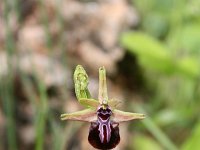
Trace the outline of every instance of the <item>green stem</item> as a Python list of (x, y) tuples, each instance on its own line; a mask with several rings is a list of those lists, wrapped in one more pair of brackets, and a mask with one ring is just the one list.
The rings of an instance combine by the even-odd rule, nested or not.
[(45, 85), (41, 82), (43, 81), (38, 80), (38, 86), (40, 97), (39, 96), (40, 100), (38, 106), (38, 113), (36, 123), (36, 150), (43, 150), (44, 148), (45, 131), (45, 125), (47, 118), (47, 112), (48, 110), (47, 97)]
[(17, 150), (16, 130), (15, 117), (15, 111), (14, 113), (15, 107), (14, 90), (13, 86), (14, 78), (13, 74), (14, 74), (13, 70), (13, 66), (10, 60), (12, 60), (12, 55), (13, 57), (15, 47), (13, 34), (11, 31), (11, 29), (9, 23), (9, 14), (12, 10), (11, 2), (10, 4), (7, 0), (4, 0), (5, 9), (4, 12), (4, 18), (6, 30), (6, 34), (5, 47), (7, 54), (7, 60), (8, 67), (9, 69), (8, 74), (5, 79), (6, 80), (1, 80), (3, 81), (1, 93), (0, 93), (2, 97), (4, 110), (6, 116), (7, 122), (6, 131), (7, 129), (7, 135), (8, 149), (11, 150)]

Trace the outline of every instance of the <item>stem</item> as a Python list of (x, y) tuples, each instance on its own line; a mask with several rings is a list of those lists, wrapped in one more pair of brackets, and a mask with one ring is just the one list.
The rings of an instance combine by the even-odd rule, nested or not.
[[(6, 140), (8, 147), (7, 149), (10, 150), (16, 150), (18, 149), (17, 145), (16, 128), (16, 123), (15, 116), (16, 116), (15, 112), (16, 106), (15, 104), (16, 100), (14, 96), (14, 70), (12, 62), (13, 56), (15, 52), (14, 50), (16, 49), (15, 41), (14, 36), (9, 23), (10, 19), (9, 16), (11, 11), (12, 13), (13, 9), (13, 3), (9, 3), (8, 1), (4, 0), (5, 10), (4, 8), (3, 17), (3, 21), (5, 21), (6, 30), (5, 31), (5, 47), (7, 55), (7, 62), (6, 62), (8, 65), (8, 73), (5, 79), (2, 80), (3, 83), (0, 88), (3, 88), (1, 89), (0, 90), (0, 99), (2, 99), (2, 103), (5, 114), (6, 119), (7, 121), (6, 132), (7, 136)], [(17, 13), (16, 10), (15, 13)]]
[(106, 76), (106, 71), (104, 67), (100, 67), (99, 70), (99, 93), (98, 97), (100, 104), (102, 104), (107, 105), (108, 103), (108, 96), (107, 91)]

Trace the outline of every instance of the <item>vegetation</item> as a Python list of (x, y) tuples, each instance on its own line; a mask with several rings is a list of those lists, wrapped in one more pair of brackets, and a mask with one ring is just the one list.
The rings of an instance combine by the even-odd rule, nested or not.
[[(103, 34), (104, 28), (100, 29), (93, 24), (86, 24), (91, 21), (87, 17), (82, 20), (77, 16), (71, 22), (72, 15), (78, 15), (70, 9), (73, 13), (68, 16), (64, 8), (68, 6), (59, 1), (55, 4), (50, 0), (28, 1), (19, 0), (11, 1), (3, 0), (0, 5), (0, 45), (0, 148), (9, 150), (26, 149), (34, 149), (38, 150), (47, 149), (57, 150), (78, 148), (84, 149), (82, 142), (88, 144), (83, 137), (87, 137), (84, 131), (87, 130), (82, 123), (61, 122), (60, 115), (64, 112), (82, 110), (74, 102), (75, 97), (72, 76), (76, 64), (82, 64), (92, 79), (89, 83), (93, 96), (99, 91), (93, 91), (97, 86), (98, 74), (95, 74), (99, 66), (105, 66), (108, 73), (108, 93), (127, 99), (122, 106), (129, 110), (146, 114), (145, 120), (128, 124), (128, 131), (123, 134), (129, 137), (121, 149), (134, 150), (198, 150), (200, 146), (200, 122), (199, 118), (200, 110), (200, 41), (200, 0), (133, 0), (127, 5), (137, 10), (139, 21), (132, 29), (129, 25), (125, 32), (120, 31), (118, 42), (113, 46), (121, 46), (123, 55), (115, 60), (118, 55), (112, 51), (106, 50), (104, 43), (108, 42), (109, 38), (102, 41), (95, 37)], [(77, 4), (72, 5), (78, 9), (84, 8), (92, 11), (91, 7), (82, 7), (92, 1), (77, 0)], [(91, 47), (95, 49), (92, 53), (82, 50), (84, 45), (89, 51)], [(95, 1), (96, 5), (90, 5), (96, 7), (100, 4)], [(105, 15), (105, 19), (110, 20), (112, 19)], [(93, 46), (90, 42), (83, 43), (88, 40), (93, 42)], [(105, 35), (112, 35), (111, 31)], [(33, 63), (27, 63), (28, 59)], [(95, 45), (99, 46), (96, 51)]]

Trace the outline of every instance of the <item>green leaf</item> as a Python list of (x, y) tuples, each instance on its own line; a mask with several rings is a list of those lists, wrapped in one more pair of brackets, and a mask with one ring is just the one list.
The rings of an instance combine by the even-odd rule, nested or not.
[(142, 135), (138, 135), (132, 140), (134, 140), (133, 143), (132, 148), (136, 150), (163, 150), (163, 149), (155, 140), (150, 137)]
[(171, 34), (168, 39), (169, 44), (175, 49), (177, 49), (179, 51), (184, 52), (188, 54), (194, 54), (199, 56), (200, 54), (200, 46), (199, 42), (200, 36), (200, 23), (190, 23), (185, 25), (184, 25), (180, 28), (171, 33)]
[(137, 55), (140, 64), (144, 69), (148, 70), (152, 70), (156, 72), (167, 74), (173, 74), (177, 73), (180, 75), (182, 75), (190, 78), (194, 78), (198, 77), (200, 73), (198, 60), (197, 58), (188, 56), (187, 58), (181, 58), (177, 60), (173, 57), (168, 48), (163, 44), (154, 38), (144, 33), (140, 32), (127, 32), (122, 35), (121, 40), (121, 44), (130, 52), (134, 55)]
[(181, 149), (182, 150), (199, 150), (200, 146), (200, 141), (199, 143), (200, 135), (200, 122), (195, 128), (193, 131), (192, 135), (191, 135), (183, 145)]
[(181, 59), (177, 62), (176, 66), (177, 64), (177, 71), (179, 71), (181, 73), (191, 77), (198, 77), (200, 73), (199, 66), (198, 59), (194, 57), (186, 57)]
[(162, 44), (158, 41), (152, 37), (145, 34), (141, 32), (129, 32), (123, 34), (121, 40), (122, 45), (130, 52), (137, 55), (139, 58), (140, 63), (143, 67), (152, 69), (165, 73), (170, 73), (174, 71), (173, 69), (173, 65), (174, 63), (172, 58), (169, 53), (168, 49)]

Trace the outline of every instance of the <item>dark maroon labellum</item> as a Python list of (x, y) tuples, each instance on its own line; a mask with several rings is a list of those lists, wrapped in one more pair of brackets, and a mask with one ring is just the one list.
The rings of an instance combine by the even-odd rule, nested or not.
[(110, 118), (112, 114), (112, 111), (108, 108), (104, 109), (101, 107), (100, 107), (97, 112), (97, 118), (98, 118), (97, 122), (93, 122), (90, 127), (88, 139), (89, 142), (94, 148), (106, 150), (107, 149), (112, 149), (117, 146), (117, 145), (120, 141), (120, 139), (118, 123), (115, 123), (111, 122)]

